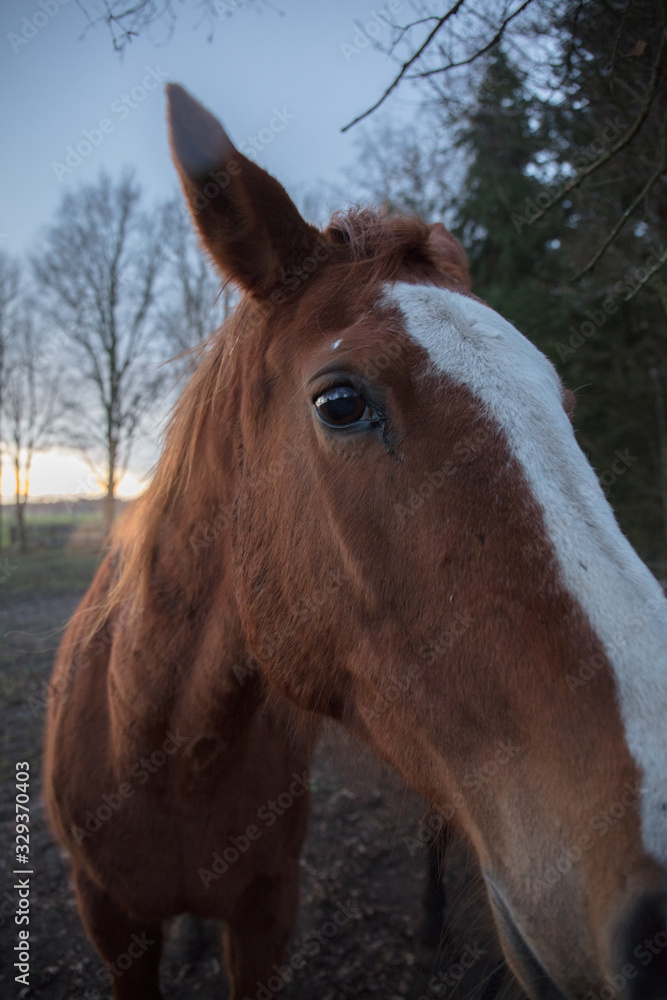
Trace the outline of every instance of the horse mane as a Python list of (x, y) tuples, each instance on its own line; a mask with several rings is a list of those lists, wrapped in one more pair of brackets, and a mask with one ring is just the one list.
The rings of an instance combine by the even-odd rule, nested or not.
[(389, 216), (385, 210), (368, 207), (355, 206), (347, 210), (334, 213), (324, 233), (324, 237), (344, 246), (346, 251), (342, 259), (355, 264), (366, 262), (371, 264), (374, 275), (381, 280), (389, 280), (403, 265), (412, 263), (413, 258), (423, 260), (428, 257), (427, 245), (430, 233), (429, 226), (416, 217), (401, 215)]
[(237, 338), (244, 312), (241, 306), (195, 351), (197, 367), (174, 406), (167, 425), (162, 452), (154, 469), (154, 475), (145, 492), (133, 502), (115, 524), (110, 539), (109, 552), (114, 568), (113, 581), (102, 611), (104, 619), (118, 603), (129, 600), (134, 610), (144, 606), (163, 520), (185, 495), (192, 495), (197, 454), (201, 447), (211, 406), (223, 391), (229, 374), (228, 356)]
[(454, 283), (464, 292), (469, 289), (470, 283), (466, 256), (457, 239), (440, 223), (430, 226), (414, 215), (388, 215), (385, 210), (355, 207), (347, 211), (334, 214), (325, 233), (330, 239), (342, 241), (347, 245), (350, 259), (355, 263), (368, 263), (372, 269), (374, 279), (381, 281), (396, 279), (400, 271), (417, 274), (421, 280)]
[[(164, 448), (156, 466), (153, 479), (143, 495), (133, 502), (115, 526), (110, 542), (110, 557), (114, 568), (112, 582), (103, 606), (98, 605), (95, 624), (98, 628), (118, 604), (128, 602), (133, 610), (142, 608), (146, 599), (165, 518), (187, 497), (187, 510), (205, 521), (200, 485), (194, 485), (194, 468), (204, 460), (206, 432), (214, 404), (219, 407), (226, 387), (233, 381), (234, 367), (231, 361), (235, 344), (243, 334), (246, 324), (256, 322), (258, 303), (247, 293), (230, 317), (208, 339), (199, 350), (200, 362), (174, 407), (166, 432)], [(402, 269), (412, 266), (422, 272), (438, 271), (442, 275), (442, 258), (429, 245), (430, 227), (415, 217), (387, 215), (383, 210), (355, 207), (347, 211), (335, 213), (322, 236), (334, 249), (327, 267), (364, 265), (363, 282), (390, 281)], [(188, 545), (188, 532), (193, 531), (191, 518), (181, 530), (180, 544), (188, 563), (202, 563)], [(194, 594), (202, 588), (193, 580), (191, 589)]]

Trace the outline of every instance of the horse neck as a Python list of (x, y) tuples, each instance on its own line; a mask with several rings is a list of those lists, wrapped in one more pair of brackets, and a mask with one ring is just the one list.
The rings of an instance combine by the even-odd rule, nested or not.
[(165, 450), (152, 484), (120, 539), (120, 548), (134, 549), (126, 570), (137, 580), (111, 613), (118, 623), (110, 656), (111, 719), (114, 742), (126, 758), (166, 739), (164, 734), (179, 727), (194, 741), (220, 740), (220, 732), (236, 732), (261, 700), (261, 680), (248, 653), (240, 624), (233, 583), (231, 536), (237, 491), (237, 424), (239, 379), (235, 377), (236, 359), (230, 364), (226, 337), (203, 363), (188, 387), (171, 423)]

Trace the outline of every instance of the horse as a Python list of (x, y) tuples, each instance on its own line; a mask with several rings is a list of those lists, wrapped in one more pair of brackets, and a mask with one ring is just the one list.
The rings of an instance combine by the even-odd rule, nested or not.
[(168, 86), (170, 148), (200, 241), (223, 277), (244, 292), (234, 314), (212, 338), (174, 413), (154, 478), (119, 529), (87, 595), (64, 637), (53, 674), (46, 739), (45, 790), (51, 824), (70, 856), (80, 913), (88, 934), (111, 970), (116, 1000), (160, 1000), (158, 973), (162, 920), (183, 911), (221, 918), (231, 996), (252, 999), (284, 958), (298, 906), (298, 861), (307, 823), (309, 762), (321, 717), (334, 719), (400, 772), (449, 828), (459, 830), (474, 849), (506, 962), (532, 1000), (667, 999), (667, 602), (655, 579), (626, 540), (572, 429), (573, 399), (546, 356), (472, 292), (463, 248), (442, 224), (360, 208), (336, 214), (322, 231), (304, 220), (280, 183), (236, 149), (217, 119), (177, 84)]

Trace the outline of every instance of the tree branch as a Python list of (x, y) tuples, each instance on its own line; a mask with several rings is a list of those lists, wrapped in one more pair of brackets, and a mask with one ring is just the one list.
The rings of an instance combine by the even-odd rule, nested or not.
[(579, 186), (585, 179), (596, 171), (630, 143), (645, 121), (658, 88), (661, 61), (665, 50), (666, 33), (663, 27), (661, 34), (661, 41), (644, 102), (636, 119), (629, 131), (616, 145), (612, 147), (591, 164), (583, 169), (551, 199), (529, 220), (530, 226), (545, 216), (547, 212), (557, 204), (568, 194)]
[(406, 77), (406, 79), (416, 79), (425, 78), (448, 71), (450, 69), (470, 65), (496, 45), (502, 38), (506, 29), (513, 19), (517, 16), (533, 2), (533, 0), (524, 0), (520, 7), (505, 19), (500, 26), (493, 38), (484, 46), (468, 58), (439, 67), (435, 69), (422, 71)]
[(389, 95), (395, 90), (407, 71), (421, 56), (437, 33), (449, 19), (455, 15), (467, 0), (457, 0), (453, 7), (442, 17), (438, 19), (434, 27), (420, 47), (402, 66), (398, 74), (377, 102), (370, 108), (343, 127), (340, 131), (345, 132), (353, 126), (365, 118), (382, 105)]
[(578, 281), (591, 271), (612, 243), (624, 225), (635, 209), (648, 194), (653, 186), (664, 172), (666, 163), (665, 148), (665, 137), (663, 133), (662, 152), (660, 163), (643, 188), (633, 201), (623, 213), (615, 226), (586, 266), (574, 276), (573, 281)]
[(624, 301), (631, 301), (638, 293), (651, 279), (651, 278), (663, 268), (667, 262), (667, 250), (665, 250), (661, 256), (652, 267), (648, 269), (648, 273), (643, 279), (639, 281), (635, 289), (626, 296)]

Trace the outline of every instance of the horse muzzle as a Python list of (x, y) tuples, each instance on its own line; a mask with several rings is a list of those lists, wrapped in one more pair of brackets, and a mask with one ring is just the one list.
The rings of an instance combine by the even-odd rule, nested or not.
[(618, 984), (617, 994), (628, 1000), (667, 1000), (667, 890), (644, 893), (629, 906), (625, 914), (616, 924), (616, 929), (612, 936), (614, 954), (620, 956), (616, 960), (617, 969), (610, 978), (613, 985)]
[[(667, 1000), (667, 887), (642, 892), (626, 902), (619, 913), (615, 914), (599, 950), (609, 956), (605, 960), (596, 955), (573, 954), (558, 963), (557, 967), (522, 930), (503, 894), (490, 877), (484, 876), (506, 956), (516, 976), (533, 1000)], [(553, 941), (544, 951), (554, 952)]]

